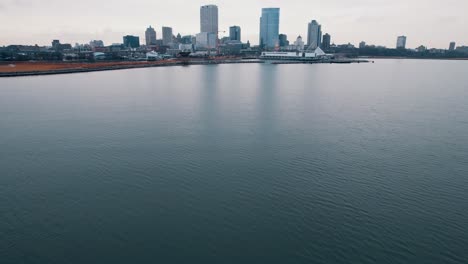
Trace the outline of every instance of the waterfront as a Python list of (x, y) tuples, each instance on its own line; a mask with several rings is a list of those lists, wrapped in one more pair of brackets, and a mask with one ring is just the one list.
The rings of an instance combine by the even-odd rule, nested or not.
[(246, 64), (151, 68), (63, 75), (0, 79), (0, 238), (0, 258), (2, 263), (188, 263), (464, 263), (468, 258), (466, 247), (468, 243), (468, 103), (468, 61), (377, 60), (375, 64), (331, 65), (292, 65)]

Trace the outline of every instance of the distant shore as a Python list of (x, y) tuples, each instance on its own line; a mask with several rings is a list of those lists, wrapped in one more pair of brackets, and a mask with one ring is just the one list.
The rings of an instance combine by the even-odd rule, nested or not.
[(237, 64), (255, 63), (280, 64), (305, 64), (326, 63), (326, 64), (361, 63), (370, 62), (362, 59), (340, 59), (328, 61), (266, 61), (258, 59), (225, 59), (191, 59), (187, 60), (181, 59), (157, 61), (111, 62), (45, 62), (41, 61), (33, 62), (0, 62), (0, 77), (15, 77), (28, 76), (51, 75), (105, 71), (129, 69), (157, 67), (182, 66), (197, 65)]
[(90, 72), (105, 71), (129, 69), (159, 67), (194, 65), (224, 64), (235, 63), (260, 63), (260, 61), (248, 60), (193, 60), (189, 61), (179, 60), (166, 60), (164, 61), (122, 62), (99, 62), (93, 63), (89, 62), (14, 62), (0, 63), (0, 77), (10, 77), (31, 76), (46, 75), (65, 74)]
[(398, 59), (417, 60), (450, 60), (459, 61), (468, 60), (468, 58), (433, 58), (415, 57), (408, 57), (390, 56), (360, 56), (357, 58), (364, 59)]

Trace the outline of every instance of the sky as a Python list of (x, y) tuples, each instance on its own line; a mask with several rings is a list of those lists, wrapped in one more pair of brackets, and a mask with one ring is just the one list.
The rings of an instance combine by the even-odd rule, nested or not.
[(149, 24), (157, 30), (157, 37), (161, 38), (161, 26), (172, 26), (175, 34), (187, 35), (198, 33), (200, 29), (199, 10), (201, 5), (212, 4), (218, 5), (220, 30), (226, 30), (226, 33), (220, 33), (220, 37), (228, 35), (229, 26), (237, 25), (242, 27), (242, 41), (250, 40), (251, 44), (258, 44), (259, 18), (263, 7), (281, 7), (280, 22), (280, 32), (288, 35), (289, 41), (294, 41), (298, 35), (307, 38), (307, 24), (314, 19), (321, 23), (323, 33), (329, 33), (332, 37), (332, 43), (338, 44), (351, 43), (357, 45), (361, 41), (365, 41), (369, 44), (382, 45), (389, 47), (395, 47), (397, 36), (404, 35), (408, 36), (407, 47), (414, 48), (423, 45), (434, 48), (448, 48), (449, 42), (455, 41), (457, 46), (468, 45), (468, 0), (287, 0), (214, 0), (208, 1), (190, 0), (34, 0), (0, 0), (0, 46), (13, 44), (42, 45), (51, 45), (52, 39), (60, 39), (62, 43), (87, 43), (94, 39), (103, 40), (105, 44), (122, 43), (122, 35), (138, 35), (144, 43), (144, 33)]

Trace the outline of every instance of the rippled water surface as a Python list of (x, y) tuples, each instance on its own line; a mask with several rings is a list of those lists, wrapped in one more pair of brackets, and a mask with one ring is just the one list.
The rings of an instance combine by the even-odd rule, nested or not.
[(0, 79), (0, 263), (358, 263), (468, 263), (468, 61), (379, 60), (374, 64), (332, 65), (229, 65), (158, 68), (48, 76)]

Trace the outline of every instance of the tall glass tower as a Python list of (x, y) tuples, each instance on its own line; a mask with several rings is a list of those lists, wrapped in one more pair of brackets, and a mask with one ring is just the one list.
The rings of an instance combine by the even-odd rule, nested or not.
[(321, 46), (322, 34), (321, 26), (316, 20), (312, 20), (312, 22), (308, 24), (308, 37), (307, 46), (314, 49), (320, 46)]
[(280, 8), (262, 8), (262, 15), (260, 19), (260, 45), (268, 49), (276, 48), (279, 44), (279, 32), (280, 12)]

